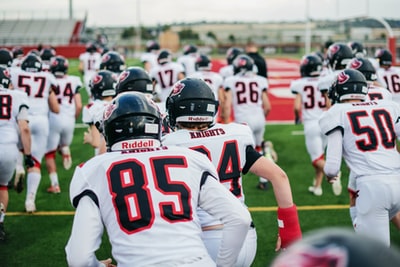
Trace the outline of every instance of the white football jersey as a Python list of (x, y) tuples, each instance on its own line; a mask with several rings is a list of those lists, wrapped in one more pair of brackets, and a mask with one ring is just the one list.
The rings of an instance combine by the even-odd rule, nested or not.
[[(241, 173), (246, 161), (246, 150), (247, 146), (255, 146), (251, 130), (247, 125), (234, 123), (226, 124), (220, 124), (218, 123), (209, 129), (204, 131), (199, 131), (179, 130), (168, 134), (164, 136), (162, 141), (163, 145), (175, 145), (187, 147), (207, 155), (217, 169), (219, 176), (220, 182), (238, 198), (244, 204), (244, 194), (242, 184), (242, 178)], [(219, 224), (220, 222), (215, 220), (212, 216), (203, 213), (199, 213), (202, 226)]]
[(196, 53), (192, 53), (192, 54), (183, 55), (177, 58), (177, 63), (179, 63), (183, 65), (184, 67), (185, 75), (188, 76), (189, 76), (196, 71), (195, 64), (196, 64), (196, 60), (198, 55)]
[[(76, 168), (70, 185), (70, 199), (73, 205), (77, 206), (80, 198), (84, 195), (89, 196), (98, 207), (100, 218), (93, 218), (93, 221), (85, 221), (85, 224), (98, 225), (99, 221), (104, 223), (112, 246), (113, 257), (117, 262), (118, 266), (180, 266), (194, 264), (208, 255), (204, 244), (201, 238), (201, 229), (198, 223), (197, 207), (201, 207), (211, 212), (232, 220), (235, 216), (243, 216), (250, 224), (250, 218), (247, 212), (235, 198), (216, 180), (217, 174), (215, 168), (207, 158), (199, 153), (186, 148), (174, 147), (154, 147), (121, 152), (109, 152), (93, 158), (81, 166)], [(242, 245), (233, 247), (232, 241), (238, 239), (241, 243), (249, 230), (247, 226), (235, 233), (229, 233), (231, 241), (226, 239), (225, 249), (221, 249), (221, 266), (232, 266), (236, 256)], [(78, 238), (84, 245), (77, 243), (73, 231), (66, 249), (68, 253), (75, 246), (79, 246), (91, 253), (101, 240), (101, 235), (97, 230), (96, 237)], [(240, 237), (234, 237), (237, 233)]]
[(161, 102), (165, 102), (170, 93), (172, 86), (178, 81), (178, 77), (179, 73), (184, 73), (184, 68), (182, 64), (174, 62), (170, 62), (162, 65), (159, 64), (150, 70), (150, 77), (155, 80), (157, 85), (161, 91), (159, 95)]
[(197, 71), (193, 73), (188, 77), (195, 78), (196, 78), (204, 80), (211, 88), (215, 96), (215, 99), (218, 100), (219, 89), (223, 87), (223, 80), (222, 76), (215, 72), (209, 71)]
[(304, 122), (308, 120), (314, 120), (318, 119), (322, 113), (326, 108), (326, 99), (318, 88), (319, 77), (304, 77), (299, 79), (298, 79), (291, 82), (290, 89), (293, 94), (300, 94), (302, 101), (302, 118)]
[(49, 108), (48, 100), (50, 93), (53, 89), (57, 87), (57, 83), (56, 79), (52, 73), (46, 72), (28, 72), (21, 69), (15, 68), (10, 68), (12, 83), (15, 90), (19, 90), (24, 92), (28, 95), (29, 101), (29, 114), (33, 116), (39, 115), (44, 116), (48, 116)]
[(75, 102), (74, 98), (75, 94), (79, 93), (79, 91), (82, 87), (82, 83), (80, 77), (71, 75), (64, 75), (66, 76), (56, 78), (58, 85), (57, 95), (58, 101), (60, 105), (60, 110), (59, 114), (64, 114), (67, 116), (72, 116), (74, 117), (76, 112), (75, 107)]
[(262, 93), (268, 90), (268, 80), (264, 77), (257, 75), (252, 72), (247, 72), (243, 75), (239, 74), (226, 78), (224, 82), (224, 87), (226, 91), (230, 91), (232, 94), (232, 101), (234, 117), (235, 122), (248, 124), (253, 130), (253, 125), (256, 125), (260, 124), (265, 125), (265, 120), (262, 99)]
[(374, 100), (378, 100), (382, 99), (389, 100), (393, 100), (393, 97), (391, 92), (386, 88), (378, 86), (371, 84), (368, 85), (368, 90), (367, 99), (371, 101)]
[(150, 65), (150, 69), (157, 65), (158, 65), (157, 59), (158, 55), (157, 53), (150, 52), (146, 52), (141, 55), (140, 59), (142, 63), (148, 62)]
[(222, 79), (226, 79), (226, 78), (234, 75), (233, 65), (228, 65), (221, 67), (219, 71), (219, 74), (224, 78)]
[(334, 105), (328, 110), (324, 112), (319, 122), (322, 132), (327, 135), (336, 129), (341, 129), (343, 132), (343, 156), (347, 165), (351, 170), (355, 177), (372, 175), (391, 175), (400, 173), (400, 155), (396, 148), (396, 135), (400, 134), (399, 120), (400, 114), (400, 105), (393, 101), (379, 100), (379, 101), (348, 103), (339, 103)]
[(0, 88), (0, 125), (1, 133), (0, 144), (17, 144), (19, 139), (18, 135), (19, 135), (18, 131), (17, 118), (21, 107), (29, 108), (29, 104), (27, 95), (23, 92), (15, 90)]
[(83, 107), (82, 114), (82, 122), (89, 125), (94, 124), (103, 120), (103, 114), (105, 107), (111, 102), (97, 99)]
[(98, 70), (99, 70), (101, 61), (101, 54), (97, 52), (91, 53), (87, 52), (83, 52), (85, 53), (80, 54), (79, 59), (82, 63), (83, 61), (83, 71), (85, 75), (88, 74), (92, 75), (93, 74)]
[(390, 68), (386, 70), (382, 68), (378, 68), (377, 73), (378, 79), (383, 80), (385, 84), (384, 83), (384, 87), (388, 88), (390, 92), (391, 92), (393, 97), (393, 101), (400, 103), (400, 68), (394, 67), (390, 67)]

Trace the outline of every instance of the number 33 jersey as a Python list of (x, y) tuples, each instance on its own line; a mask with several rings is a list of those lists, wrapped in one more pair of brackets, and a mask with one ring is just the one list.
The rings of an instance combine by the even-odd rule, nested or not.
[(350, 103), (341, 103), (333, 105), (330, 109), (323, 113), (319, 121), (322, 133), (327, 135), (331, 132), (338, 129), (342, 131), (343, 137), (343, 156), (348, 166), (356, 176), (375, 175), (379, 174), (386, 175), (398, 174), (400, 171), (400, 155), (396, 148), (396, 140), (400, 133), (400, 125), (399, 121), (400, 113), (400, 105), (392, 101), (384, 100), (377, 101)]

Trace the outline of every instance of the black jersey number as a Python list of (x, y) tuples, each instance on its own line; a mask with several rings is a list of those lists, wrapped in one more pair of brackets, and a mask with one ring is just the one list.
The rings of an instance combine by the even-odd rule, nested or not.
[[(237, 197), (240, 197), (242, 193), (241, 186), (239, 182), (241, 176), (241, 172), (239, 155), (237, 142), (234, 140), (224, 142), (222, 151), (218, 160), (218, 164), (217, 169), (219, 177), (221, 183), (230, 183), (230, 189), (231, 193)], [(209, 149), (204, 146), (195, 146), (190, 148), (204, 154), (211, 160), (211, 154)]]
[[(150, 159), (152, 173), (152, 177), (148, 177), (144, 165), (135, 159), (131, 159), (117, 162), (111, 165), (107, 172), (110, 193), (112, 196), (116, 213), (121, 229), (129, 234), (136, 233), (152, 227), (155, 219), (155, 209), (159, 209), (162, 218), (169, 222), (189, 221), (192, 220), (192, 208), (190, 204), (191, 192), (190, 188), (185, 183), (173, 181), (170, 178), (169, 168), (187, 168), (186, 159), (180, 156), (178, 157), (155, 157)], [(160, 202), (155, 206), (152, 199), (152, 192), (149, 186), (149, 179), (153, 179), (157, 191), (168, 197), (169, 201)]]
[(362, 151), (373, 151), (377, 149), (379, 145), (379, 139), (383, 147), (390, 149), (395, 148), (396, 136), (394, 129), (394, 126), (392, 122), (391, 117), (388, 111), (383, 109), (378, 109), (376, 110), (372, 110), (371, 114), (374, 121), (374, 125), (361, 125), (360, 119), (369, 115), (366, 110), (361, 111), (351, 112), (348, 115), (351, 123), (352, 131), (357, 135), (363, 135), (366, 137), (357, 141), (356, 142), (356, 146)]
[[(316, 104), (315, 102), (318, 101), (318, 103), (317, 103), (319, 108), (325, 108), (326, 106), (326, 101), (325, 97), (323, 97), (321, 92), (316, 88), (313, 86), (305, 86), (303, 89), (304, 92), (307, 99), (308, 100), (304, 101), (303, 105), (305, 109), (312, 109), (314, 108)], [(319, 94), (322, 96), (320, 101), (317, 100), (317, 94)]]

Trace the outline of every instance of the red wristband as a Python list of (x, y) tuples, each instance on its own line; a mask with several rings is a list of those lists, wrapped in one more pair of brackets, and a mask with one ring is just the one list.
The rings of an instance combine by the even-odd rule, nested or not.
[(296, 206), (294, 204), (292, 207), (286, 208), (278, 208), (277, 213), (278, 219), (279, 235), (281, 239), (281, 248), (285, 248), (295, 241), (301, 238), (302, 236), (301, 228), (300, 227), (298, 215)]

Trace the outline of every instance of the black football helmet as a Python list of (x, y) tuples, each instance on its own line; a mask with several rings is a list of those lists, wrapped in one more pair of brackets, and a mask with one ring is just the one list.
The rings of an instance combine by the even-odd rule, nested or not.
[(363, 74), (359, 71), (354, 69), (345, 69), (337, 75), (336, 79), (332, 85), (329, 91), (329, 96), (334, 104), (344, 100), (348, 100), (355, 99), (364, 100), (368, 92), (368, 88), (366, 79)]
[(62, 56), (59, 55), (52, 58), (50, 64), (50, 71), (56, 76), (63, 76), (68, 73), (69, 64), (68, 59), (67, 59), (63, 56)]
[(378, 49), (375, 54), (375, 58), (378, 60), (380, 65), (389, 66), (393, 65), (392, 64), (392, 53), (387, 49)]
[(6, 89), (10, 88), (11, 82), (11, 77), (9, 72), (7, 68), (3, 67), (0, 66), (0, 88), (4, 88)]
[(355, 233), (354, 230), (343, 228), (336, 227), (320, 229), (310, 232), (297, 242), (278, 255), (272, 262), (271, 267), (286, 267), (290, 266), (303, 267), (328, 266), (331, 267), (356, 267), (397, 266), (400, 261), (400, 253), (397, 248), (389, 248), (379, 241), (368, 236)]
[(101, 70), (94, 75), (90, 81), (89, 86), (91, 90), (91, 93), (94, 99), (102, 99), (103, 97), (110, 96), (115, 96), (116, 92), (115, 88), (117, 80), (116, 74), (110, 71), (106, 70)]
[(252, 71), (254, 67), (254, 60), (250, 57), (244, 54), (240, 55), (238, 55), (233, 62), (233, 66), (234, 74), (236, 74), (242, 72)]
[(327, 57), (328, 63), (333, 70), (337, 70), (344, 69), (353, 57), (353, 54), (349, 46), (345, 44), (341, 43), (335, 43), (330, 46), (328, 50)]
[(12, 50), (13, 58), (17, 58), (24, 55), (24, 51), (22, 47), (18, 46), (14, 46)]
[(206, 122), (213, 123), (218, 107), (218, 102), (215, 98), (213, 91), (204, 80), (195, 78), (185, 78), (174, 84), (170, 94), (166, 101), (166, 110), (169, 116), (169, 122), (171, 127), (175, 127), (177, 122)]
[(198, 49), (197, 46), (190, 44), (189, 45), (185, 45), (183, 49), (183, 54), (186, 55), (194, 53), (196, 53)]
[(24, 58), (22, 61), (21, 65), (21, 69), (30, 72), (40, 72), (42, 69), (42, 62), (41, 58), (33, 53), (28, 53)]
[(147, 42), (146, 45), (146, 51), (148, 52), (152, 52), (154, 50), (159, 50), (160, 48), (160, 47), (159, 43), (153, 40), (151, 40)]
[(367, 53), (362, 43), (354, 41), (353, 42), (349, 42), (348, 45), (351, 49), (354, 57), (365, 57)]
[(377, 80), (377, 76), (375, 67), (374, 67), (369, 59), (365, 58), (353, 58), (346, 68), (351, 69), (355, 69), (361, 72), (365, 77), (367, 81), (375, 81)]
[(112, 148), (116, 143), (132, 139), (155, 139), (159, 141), (161, 140), (161, 124), (162, 120), (160, 112), (156, 104), (144, 94), (139, 92), (126, 92), (117, 96), (113, 100), (105, 109), (103, 119), (104, 134), (105, 136), (107, 147), (112, 150), (117, 150)]
[(301, 59), (300, 64), (300, 71), (301, 77), (315, 77), (319, 76), (322, 70), (322, 61), (319, 56), (318, 56), (314, 54), (309, 54), (311, 55), (306, 55)]
[(123, 92), (134, 91), (150, 94), (153, 94), (153, 86), (151, 78), (148, 74), (143, 68), (139, 67), (130, 67), (119, 75), (118, 80), (116, 86), (116, 93), (117, 95)]
[(157, 62), (161, 65), (168, 63), (172, 61), (172, 54), (167, 50), (165, 49), (160, 51), (157, 58)]
[(211, 70), (212, 64), (210, 59), (207, 55), (201, 54), (196, 58), (195, 66), (196, 70)]
[(13, 55), (11, 51), (5, 48), (1, 48), (0, 51), (0, 66), (5, 67), (11, 67), (13, 60)]
[(102, 56), (102, 61), (100, 65), (100, 69), (103, 70), (107, 70), (111, 71), (115, 73), (119, 73), (123, 71), (125, 68), (125, 61), (122, 55), (115, 51), (109, 51)]
[(228, 49), (226, 53), (226, 58), (228, 65), (231, 65), (237, 56), (244, 53), (243, 49), (241, 48), (236, 47), (232, 47)]
[(50, 61), (55, 55), (56, 57), (56, 51), (52, 48), (43, 48), (40, 52), (40, 56), (43, 62), (44, 61)]
[(86, 52), (93, 53), (97, 51), (98, 49), (95, 43), (91, 42), (88, 42), (86, 45)]

